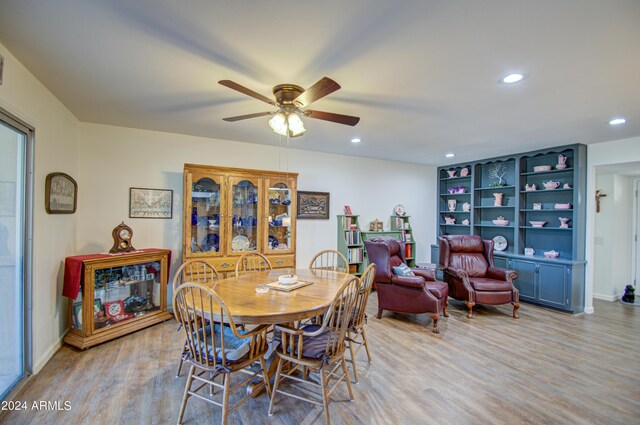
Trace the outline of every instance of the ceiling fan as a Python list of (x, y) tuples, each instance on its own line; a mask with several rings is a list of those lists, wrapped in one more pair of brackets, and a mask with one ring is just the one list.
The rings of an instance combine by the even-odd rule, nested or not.
[(263, 112), (224, 118), (223, 120), (230, 122), (270, 115), (274, 115), (268, 122), (275, 133), (293, 137), (302, 135), (306, 130), (302, 121), (301, 116), (354, 126), (359, 122), (360, 118), (352, 116), (314, 110), (304, 109), (312, 103), (338, 90), (342, 87), (329, 77), (324, 77), (306, 90), (299, 86), (292, 84), (283, 84), (277, 85), (273, 88), (274, 100), (230, 80), (221, 80), (217, 83), (277, 107), (278, 111), (270, 112)]

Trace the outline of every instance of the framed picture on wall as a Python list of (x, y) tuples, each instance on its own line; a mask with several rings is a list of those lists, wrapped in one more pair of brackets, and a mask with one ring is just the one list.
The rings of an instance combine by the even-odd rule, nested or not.
[(71, 214), (75, 213), (77, 205), (77, 183), (72, 177), (64, 173), (58, 172), (48, 174), (45, 183), (45, 208), (48, 214)]
[(172, 219), (172, 213), (173, 191), (165, 189), (135, 188), (130, 188), (130, 204), (129, 218), (147, 218)]
[(329, 219), (330, 207), (330, 192), (313, 192), (297, 191), (297, 219)]

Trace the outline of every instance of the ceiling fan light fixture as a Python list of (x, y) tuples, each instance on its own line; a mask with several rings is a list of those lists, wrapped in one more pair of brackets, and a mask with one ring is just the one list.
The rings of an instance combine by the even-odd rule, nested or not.
[(273, 131), (278, 134), (286, 136), (287, 134), (287, 119), (283, 112), (278, 111), (269, 121), (269, 124)]
[(297, 113), (293, 112), (288, 115), (288, 121), (287, 119), (289, 131), (291, 132), (292, 136), (296, 136), (300, 135), (306, 131), (302, 120)]

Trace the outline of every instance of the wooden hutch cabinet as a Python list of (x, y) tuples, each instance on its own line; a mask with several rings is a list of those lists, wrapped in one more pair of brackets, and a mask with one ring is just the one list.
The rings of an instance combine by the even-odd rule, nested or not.
[(238, 258), (246, 252), (256, 252), (266, 255), (274, 268), (295, 267), (297, 173), (277, 172), (190, 164), (184, 165), (183, 239), (183, 261), (191, 259), (203, 259), (216, 268), (217, 272), (226, 273), (233, 272)]
[(65, 281), (63, 294), (72, 300), (69, 307), (69, 313), (71, 326), (63, 341), (79, 349), (85, 349), (169, 319), (173, 316), (167, 310), (167, 287), (170, 250), (158, 249), (148, 249), (130, 253), (118, 254), (96, 254), (67, 257), (65, 261)]

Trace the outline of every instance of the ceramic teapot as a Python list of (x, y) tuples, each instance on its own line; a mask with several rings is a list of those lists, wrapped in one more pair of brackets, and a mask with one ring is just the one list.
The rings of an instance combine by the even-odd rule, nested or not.
[(550, 180), (550, 181), (547, 182), (543, 182), (543, 187), (544, 185), (545, 189), (555, 189), (559, 187), (560, 185), (560, 183), (559, 182), (555, 182)]

